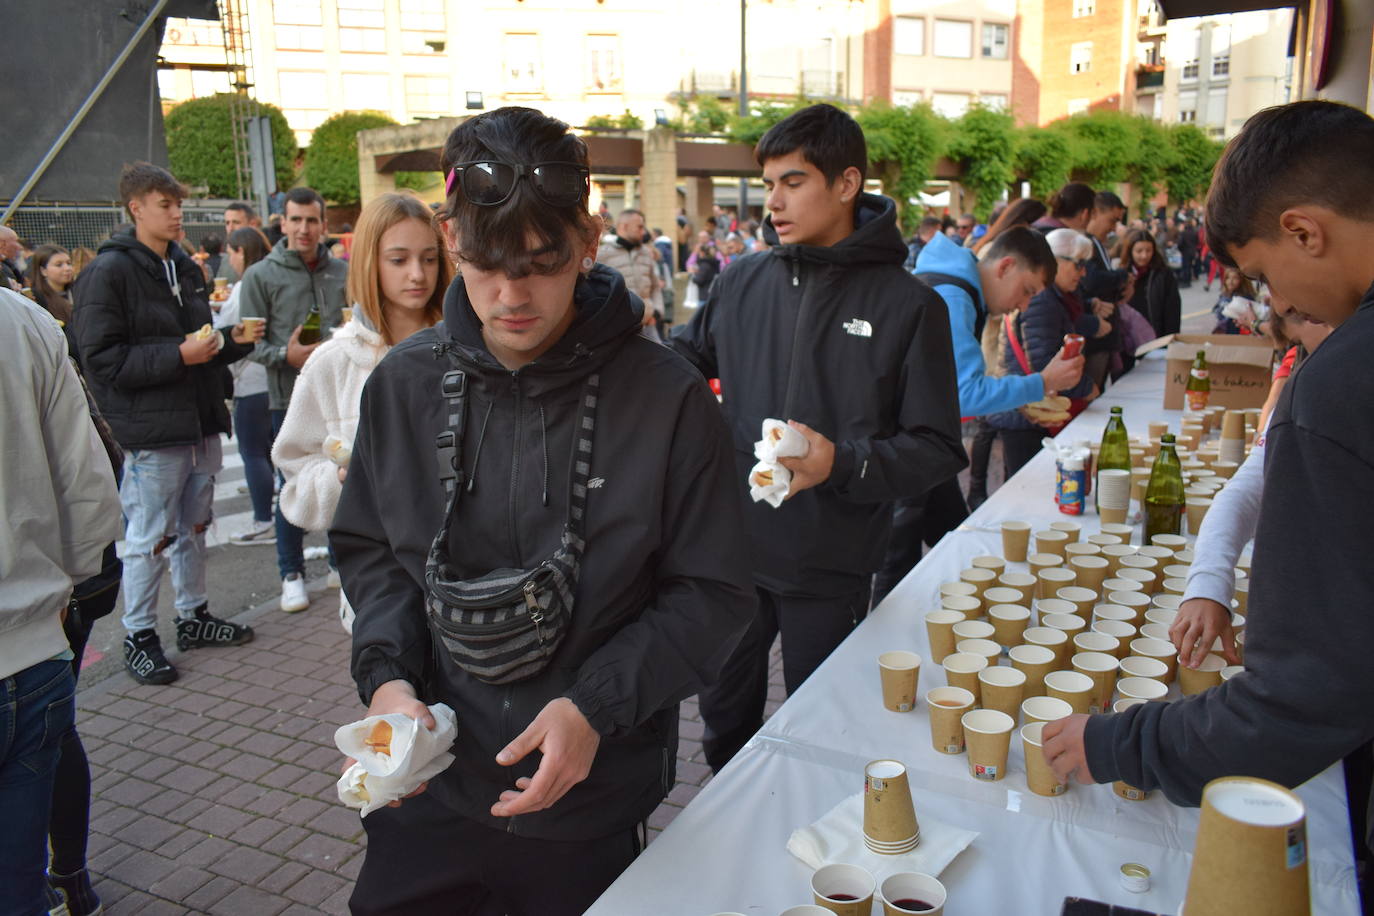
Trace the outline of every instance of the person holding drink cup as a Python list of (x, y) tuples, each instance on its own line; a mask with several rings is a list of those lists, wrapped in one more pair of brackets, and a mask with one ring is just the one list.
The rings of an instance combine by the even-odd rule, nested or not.
[(1265, 478), (1253, 557), (1253, 580), (1245, 644), (1247, 668), (1213, 688), (1172, 703), (1144, 703), (1112, 716), (1073, 716), (1045, 727), (1044, 753), (1058, 775), (1089, 783), (1121, 780), (1145, 790), (1159, 788), (1175, 803), (1198, 806), (1204, 785), (1218, 777), (1244, 774), (1294, 787), (1346, 756), (1364, 777), (1347, 780), (1358, 856), (1368, 859), (1365, 808), (1373, 720), (1367, 712), (1374, 676), (1366, 658), (1374, 627), (1366, 606), (1374, 588), (1374, 566), (1349, 559), (1374, 553), (1374, 534), (1366, 517), (1374, 494), (1374, 369), (1374, 263), (1367, 254), (1374, 245), (1374, 121), (1358, 109), (1328, 101), (1301, 101), (1264, 110), (1252, 116), (1218, 161), (1207, 204), (1207, 235), (1215, 256), (1250, 277), (1263, 277), (1279, 296), (1278, 311), (1327, 323), (1336, 330), (1285, 386), (1265, 436)]

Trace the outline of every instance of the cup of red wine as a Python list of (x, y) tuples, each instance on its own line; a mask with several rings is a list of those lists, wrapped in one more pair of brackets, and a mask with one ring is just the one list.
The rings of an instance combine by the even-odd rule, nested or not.
[(876, 888), (875, 880), (869, 872), (858, 866), (846, 864), (830, 864), (817, 869), (811, 881), (815, 904), (839, 916), (868, 916), (871, 912), (873, 895)]
[(891, 875), (882, 882), (879, 895), (882, 903), (884, 916), (907, 916), (920, 913), (929, 916), (938, 916), (942, 914), (947, 895), (943, 884), (933, 876), (921, 873), (910, 872)]

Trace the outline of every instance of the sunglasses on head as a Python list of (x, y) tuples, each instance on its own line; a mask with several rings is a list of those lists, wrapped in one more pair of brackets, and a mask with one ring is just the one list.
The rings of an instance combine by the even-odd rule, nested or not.
[(446, 194), (452, 194), (455, 185), (460, 187), (465, 198), (474, 205), (487, 207), (500, 205), (512, 197), (519, 179), (524, 178), (538, 197), (551, 206), (566, 207), (578, 204), (589, 192), (589, 169), (583, 165), (567, 162), (543, 162), (531, 164), (513, 164), (492, 160), (478, 160), (454, 164), (446, 180)]

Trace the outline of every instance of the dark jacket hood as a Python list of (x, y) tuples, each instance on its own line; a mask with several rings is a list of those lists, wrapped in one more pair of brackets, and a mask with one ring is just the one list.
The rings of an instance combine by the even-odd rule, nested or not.
[(763, 234), (772, 255), (791, 260), (801, 260), (827, 264), (903, 264), (908, 256), (908, 249), (898, 227), (895, 202), (884, 196), (865, 193), (860, 196), (855, 229), (851, 234), (833, 246), (793, 245), (781, 244), (769, 214), (763, 222)]
[[(591, 365), (600, 365), (629, 338), (639, 333), (644, 306), (642, 301), (628, 290), (621, 275), (613, 269), (597, 263), (586, 276), (579, 276), (574, 291), (574, 306), (577, 312), (572, 324), (562, 338), (540, 357), (519, 370), (523, 375), (561, 376), (569, 372), (580, 376), (584, 359)], [(482, 325), (472, 306), (462, 279), (457, 277), (447, 290), (444, 307), (445, 327), (459, 359), (471, 368), (484, 372), (508, 373), (490, 352), (482, 336)]]
[[(146, 270), (160, 280), (165, 279), (161, 258), (151, 249), (138, 240), (134, 232), (130, 231), (115, 234), (99, 245), (97, 253), (101, 254), (111, 251), (118, 251), (129, 255)], [(176, 264), (179, 271), (183, 266), (183, 261), (196, 266), (187, 253), (175, 242), (168, 242), (166, 258)]]

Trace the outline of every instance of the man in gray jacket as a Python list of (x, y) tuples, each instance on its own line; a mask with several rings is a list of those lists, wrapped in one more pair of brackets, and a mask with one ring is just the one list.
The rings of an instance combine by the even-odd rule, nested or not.
[(74, 721), (73, 657), (61, 624), (74, 584), (101, 571), (104, 546), (121, 536), (120, 504), (110, 463), (91, 420), (82, 387), (69, 361), (64, 333), (53, 318), (15, 292), (0, 289), (0, 339), (6, 340), (6, 358), (0, 362), (0, 399), (5, 403), (5, 422), (0, 425), (0, 515), (10, 522), (0, 530), (0, 700), (0, 810), (5, 811), (6, 829), (0, 832), (0, 912), (47, 912), (56, 901), (45, 877), (51, 801), (62, 740)]
[[(266, 334), (249, 357), (267, 367), (273, 435), (281, 428), (297, 375), (319, 342), (303, 344), (300, 339), (302, 327), (312, 312), (317, 313), (321, 330), (339, 326), (345, 301), (346, 264), (331, 257), (324, 241), (326, 204), (316, 190), (301, 187), (287, 192), (283, 225), (285, 235), (266, 258), (251, 267), (244, 275), (240, 297), (242, 318), (265, 318)], [(303, 531), (285, 519), (278, 508), (276, 512), (277, 558), (282, 581), (281, 610), (288, 612), (304, 611), (309, 604), (304, 578)]]

